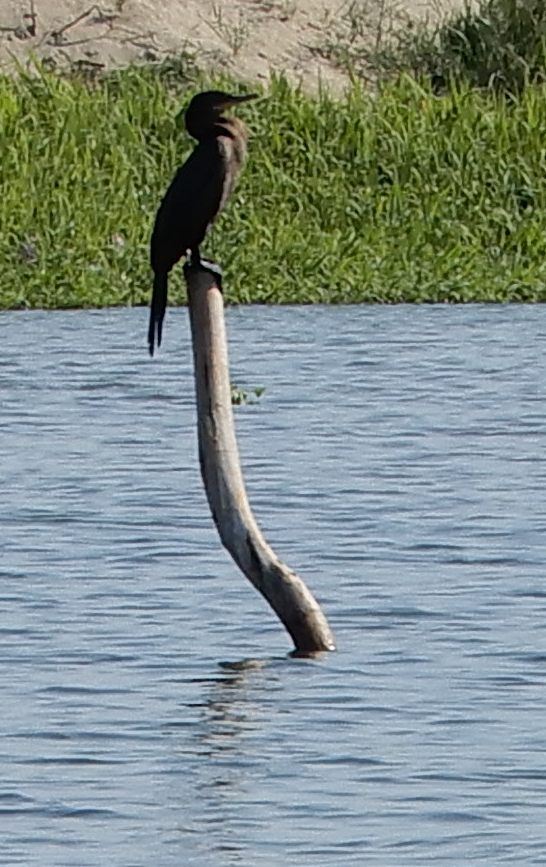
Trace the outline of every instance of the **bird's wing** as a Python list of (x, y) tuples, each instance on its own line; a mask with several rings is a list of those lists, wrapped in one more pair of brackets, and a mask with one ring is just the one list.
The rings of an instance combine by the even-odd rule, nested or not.
[(225, 146), (218, 138), (198, 144), (187, 160), (176, 173), (159, 207), (152, 236), (151, 249), (152, 268), (157, 272), (168, 272), (189, 248), (197, 247), (202, 242), (208, 227), (214, 220), (222, 203), (228, 170)]

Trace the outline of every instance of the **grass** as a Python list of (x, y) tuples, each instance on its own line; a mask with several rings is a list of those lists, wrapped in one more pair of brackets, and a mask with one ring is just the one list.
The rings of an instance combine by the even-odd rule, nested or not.
[[(236, 194), (202, 250), (225, 266), (226, 299), (232, 302), (328, 303), (546, 300), (546, 89), (531, 85), (511, 99), (453, 84), (442, 97), (407, 76), (372, 97), (356, 83), (345, 99), (338, 102), (324, 93), (312, 99), (280, 78), (273, 81), (268, 98), (240, 109), (251, 130), (250, 156)], [(183, 103), (205, 82), (183, 66), (172, 68), (130, 68), (91, 83), (79, 77), (65, 78), (38, 68), (37, 74), (0, 78), (0, 257), (3, 267), (0, 301), (2, 307), (77, 307), (148, 303), (150, 292), (148, 246), (155, 210), (174, 170), (190, 150), (192, 143), (175, 119)], [(172, 301), (185, 301), (180, 267), (172, 278)]]
[(484, 88), (511, 94), (519, 94), (528, 83), (544, 82), (546, 78), (546, 5), (543, 0), (466, 0), (462, 8), (451, 13), (448, 17), (436, 15), (436, 22), (413, 20), (398, 0), (345, 0), (336, 14), (330, 13), (321, 38), (313, 50), (336, 66), (350, 69), (353, 74), (376, 86), (405, 72), (419, 78), (427, 78), (436, 92), (445, 92), (453, 81), (462, 82), (474, 88)]
[(546, 78), (546, 6), (543, 0), (482, 0), (472, 3), (466, 0), (466, 6), (433, 28), (423, 25), (413, 30), (400, 30), (390, 44), (386, 43), (376, 52), (375, 61), (385, 74), (404, 71), (428, 77), (437, 91), (445, 90), (453, 80), (463, 81), (473, 88), (489, 88), (501, 93), (519, 94), (528, 83), (544, 82)]

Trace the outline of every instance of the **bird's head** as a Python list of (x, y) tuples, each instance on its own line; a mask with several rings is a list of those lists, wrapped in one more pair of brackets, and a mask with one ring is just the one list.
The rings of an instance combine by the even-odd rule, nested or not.
[(185, 113), (185, 120), (188, 131), (191, 135), (198, 138), (197, 133), (221, 118), (225, 110), (244, 102), (257, 98), (259, 94), (249, 94), (235, 95), (220, 91), (205, 91), (193, 97)]

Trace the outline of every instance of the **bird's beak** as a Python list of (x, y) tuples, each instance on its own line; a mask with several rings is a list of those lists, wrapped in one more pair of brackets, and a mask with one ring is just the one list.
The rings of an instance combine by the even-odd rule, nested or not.
[(245, 102), (259, 98), (259, 94), (244, 94), (242, 95), (230, 95), (229, 98), (225, 103), (225, 107), (229, 107), (240, 103)]

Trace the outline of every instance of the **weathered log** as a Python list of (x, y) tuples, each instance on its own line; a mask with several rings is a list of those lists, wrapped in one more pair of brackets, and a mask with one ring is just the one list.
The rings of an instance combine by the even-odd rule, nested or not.
[(184, 271), (187, 286), (194, 359), (198, 423), (199, 458), (202, 476), (211, 512), (223, 544), (241, 570), (271, 606), (292, 638), (296, 652), (304, 654), (335, 649), (334, 639), (322, 610), (300, 577), (279, 560), (264, 538), (251, 511), (243, 480), (234, 428), (223, 299), (217, 276), (202, 263), (198, 267), (187, 264)]

